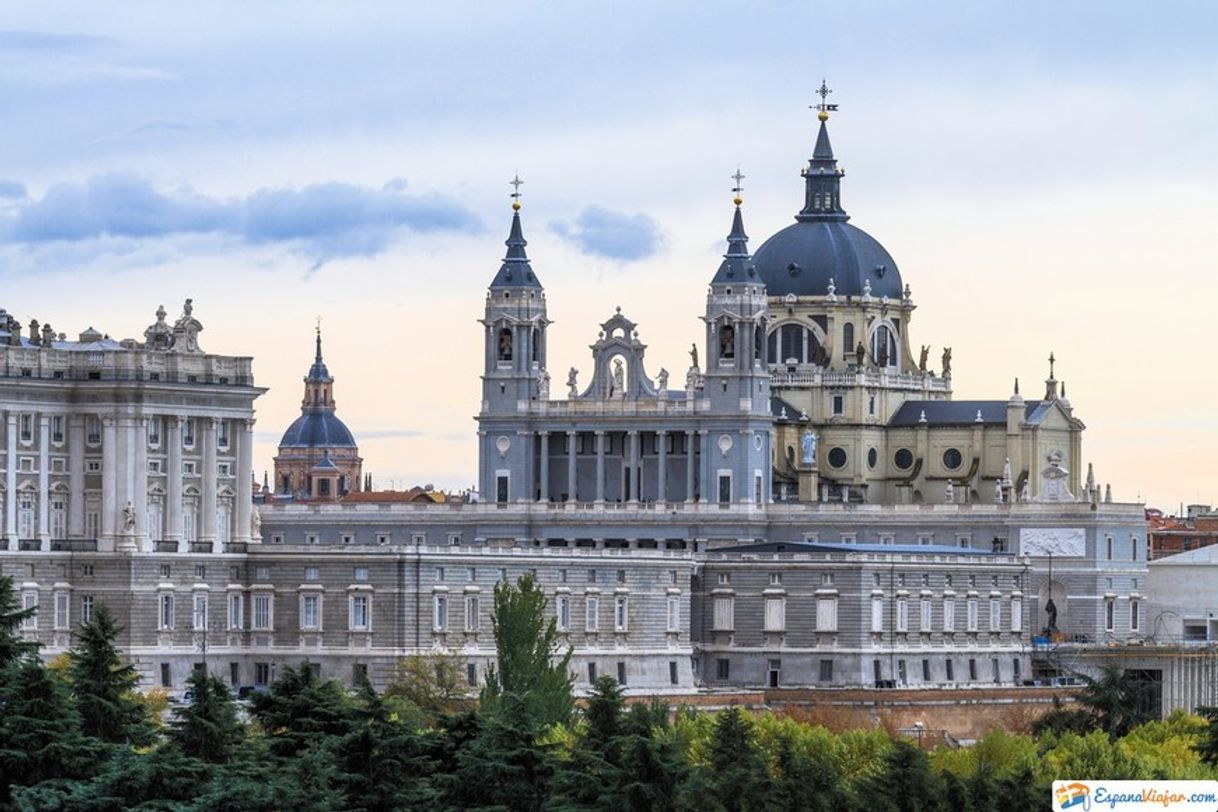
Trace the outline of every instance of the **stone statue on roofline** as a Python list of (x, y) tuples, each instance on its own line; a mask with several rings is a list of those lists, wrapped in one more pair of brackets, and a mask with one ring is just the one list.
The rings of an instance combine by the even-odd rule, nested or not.
[(193, 299), (187, 298), (184, 303), (182, 316), (176, 321), (173, 327), (173, 339), (171, 351), (185, 353), (202, 353), (198, 343), (198, 335), (203, 329), (202, 324), (193, 317)]
[(577, 397), (578, 395), (577, 381), (578, 371), (575, 367), (571, 367), (569, 371), (566, 383), (568, 390), (568, 397), (573, 399)]
[(950, 347), (945, 347), (941, 358), (942, 370), (941, 376), (944, 378), (951, 378), (951, 369), (952, 351)]

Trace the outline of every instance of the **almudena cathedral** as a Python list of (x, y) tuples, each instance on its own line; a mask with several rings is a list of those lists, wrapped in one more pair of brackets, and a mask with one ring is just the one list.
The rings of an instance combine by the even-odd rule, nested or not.
[(255, 485), (251, 432), (259, 396), (250, 358), (208, 354), (190, 300), (177, 317), (160, 308), (142, 338), (116, 340), (91, 328), (72, 337), (0, 310), (0, 518), (0, 566), (37, 614), (24, 629), (49, 658), (69, 647), (72, 631), (104, 602), (126, 627), (122, 643), (148, 684), (178, 689), (200, 661), (240, 686), (267, 684), (282, 666), (308, 660), (347, 683), (363, 673), (382, 686), (404, 655), (444, 651), (464, 657), (470, 686), (479, 685), (495, 652), (490, 619), (495, 583), (531, 572), (543, 587), (582, 689), (606, 673), (637, 694), (776, 687), (938, 687), (1023, 684), (1038, 669), (1032, 637), (1046, 635), (1099, 647), (1148, 634), (1146, 526), (1142, 504), (1119, 503), (1085, 471), (1081, 422), (1049, 363), (1047, 380), (992, 400), (954, 400), (950, 350), (934, 359), (911, 338), (914, 297), (895, 260), (875, 239), (849, 222), (823, 104), (814, 149), (801, 174), (804, 195), (793, 222), (751, 250), (737, 193), (723, 262), (709, 273), (704, 315), (683, 374), (648, 370), (642, 330), (619, 309), (590, 331), (592, 358), (586, 370), (549, 370), (546, 291), (527, 254), (519, 199), (514, 200), (505, 256), (486, 289), (481, 320), (484, 342), (477, 495), (410, 501), (367, 490), (355, 439), (338, 417), (319, 333), (299, 418), (284, 433), (272, 483)]

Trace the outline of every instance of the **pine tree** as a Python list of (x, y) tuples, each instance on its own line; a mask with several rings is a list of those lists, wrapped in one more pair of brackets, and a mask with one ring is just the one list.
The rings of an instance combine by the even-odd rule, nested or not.
[(672, 738), (667, 736), (669, 707), (657, 701), (650, 705), (636, 704), (632, 706), (623, 721), (619, 749), (625, 782), (620, 789), (621, 808), (637, 812), (657, 811), (666, 812), (676, 808), (681, 791), (688, 776), (688, 765)]
[(918, 747), (904, 740), (897, 740), (885, 758), (885, 768), (881, 773), (870, 780), (866, 789), (859, 796), (868, 799), (871, 808), (879, 812), (933, 812), (942, 808), (943, 789), (941, 780), (931, 769), (926, 754)]
[(456, 770), (446, 777), (444, 803), (453, 808), (468, 810), (506, 810), (510, 812), (534, 812), (542, 808), (548, 797), (552, 766), (549, 754), (538, 741), (540, 729), (537, 719), (531, 715), (526, 701), (512, 694), (500, 694), (495, 710), (486, 714), (480, 733), (456, 754)]
[(214, 764), (226, 762), (232, 750), (243, 734), (232, 695), (223, 681), (200, 670), (194, 670), (187, 681), (192, 697), (190, 704), (175, 711), (176, 718), (172, 723), (170, 738), (186, 756)]
[(37, 643), (23, 639), (20, 633), (20, 626), (26, 618), (31, 617), (37, 612), (36, 608), (20, 610), (18, 595), (13, 586), (13, 580), (11, 576), (0, 575), (0, 669), (21, 658), (36, 656), (39, 648)]
[(553, 797), (548, 808), (562, 811), (612, 809), (622, 808), (620, 789), (627, 779), (621, 763), (621, 720), (624, 704), (620, 687), (614, 678), (603, 676), (595, 681), (582, 716), (586, 725), (568, 760), (558, 768), (553, 781)]
[(138, 686), (139, 677), (133, 665), (123, 663), (115, 644), (121, 630), (104, 604), (97, 608), (92, 620), (81, 625), (74, 648), (69, 653), (71, 683), (84, 733), (106, 742), (140, 744), (150, 741), (152, 730), (143, 705), (132, 695)]
[(344, 688), (336, 681), (320, 679), (311, 665), (306, 662), (299, 668), (285, 667), (268, 692), (255, 694), (252, 703), (252, 713), (268, 736), (272, 753), (282, 758), (291, 758), (302, 752), (312, 743), (330, 737), (340, 737), (351, 733), (354, 717), (354, 706)]
[(727, 812), (764, 808), (769, 792), (768, 772), (764, 756), (756, 742), (750, 719), (738, 706), (717, 713), (709, 744), (710, 759), (707, 783), (718, 804)]
[(547, 599), (530, 574), (524, 574), (516, 587), (506, 581), (496, 584), (492, 620), (497, 652), (497, 664), (489, 668), (482, 696), (482, 705), (492, 708), (504, 694), (514, 694), (528, 705), (530, 713), (542, 727), (568, 721), (573, 707), (572, 687), (574, 679), (570, 672), (571, 648), (561, 654), (555, 617), (545, 618)]
[(86, 776), (100, 752), (100, 744), (82, 735), (80, 728), (80, 720), (64, 684), (38, 660), (20, 660), (0, 669), (0, 751), (0, 807), (4, 806), (10, 787), (16, 785), (31, 786), (58, 779), (78, 779)]

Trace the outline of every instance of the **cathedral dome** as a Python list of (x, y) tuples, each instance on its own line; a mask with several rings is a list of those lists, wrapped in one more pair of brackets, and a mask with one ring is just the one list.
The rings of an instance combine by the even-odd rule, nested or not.
[(295, 420), (286, 431), (279, 444), (279, 448), (356, 448), (357, 444), (348, 428), (332, 411), (307, 411)]
[(841, 220), (818, 219), (799, 221), (773, 235), (758, 248), (753, 257), (753, 263), (770, 296), (824, 296), (828, 294), (829, 279), (833, 279), (836, 296), (861, 296), (869, 282), (871, 296), (901, 299), (902, 281), (895, 262), (879, 242), (862, 230)]

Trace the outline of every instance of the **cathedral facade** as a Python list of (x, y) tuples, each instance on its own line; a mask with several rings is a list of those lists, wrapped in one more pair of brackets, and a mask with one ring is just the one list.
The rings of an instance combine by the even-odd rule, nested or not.
[[(66, 348), (8, 329), (0, 388), (4, 410), (6, 535), (0, 568), (18, 577), (25, 605), (49, 606), (25, 630), (54, 653), (97, 600), (111, 604), (128, 628), (124, 645), (149, 682), (176, 688), (197, 665), (220, 670), (236, 685), (265, 685), (280, 665), (310, 659), (329, 676), (385, 683), (404, 654), (450, 651), (464, 658), (472, 690), (495, 657), (490, 618), (494, 584), (532, 573), (543, 588), (582, 690), (603, 673), (640, 692), (799, 686), (1011, 686), (1033, 676), (1034, 637), (1102, 643), (1146, 634), (1146, 537), (1142, 506), (1113, 502), (1082, 468), (1081, 424), (1051, 371), (1041, 399), (953, 400), (949, 351), (932, 371), (926, 346), (912, 351), (912, 290), (880, 243), (847, 221), (824, 109), (795, 222), (750, 251), (740, 198), (735, 199), (724, 259), (709, 275), (704, 311), (685, 371), (648, 370), (639, 326), (618, 310), (600, 325), (587, 372), (549, 370), (546, 292), (528, 254), (519, 202), (514, 202), (505, 256), (485, 293), (477, 500), (417, 503), (340, 498), (360, 485), (358, 447), (334, 412), (333, 380), (317, 347), (299, 419), (285, 432), (275, 470), (275, 497), (251, 509), (250, 462), (238, 441), (229, 535), (215, 529), (212, 496), (226, 488), (217, 420), (248, 429), (256, 396), (247, 361), (181, 352), (177, 325), (138, 341)], [(82, 441), (85, 464), (96, 455), (99, 480), (56, 474), (55, 414), (117, 426), (203, 421), (191, 448), (175, 432), (164, 453), (134, 429)], [(64, 537), (21, 521), (23, 492), (53, 501), (56, 486), (81, 504), (106, 504), (97, 525), (70, 523)], [(141, 509), (162, 488), (173, 516), (200, 500), (204, 530), (197, 543), (176, 544), (177, 520), (140, 523)], [(198, 454), (202, 466), (173, 486), (148, 466), (163, 454), (172, 473)], [(189, 322), (182, 321), (181, 348), (191, 345)], [(207, 377), (228, 386), (189, 388)], [(130, 500), (135, 528), (119, 516)]]

